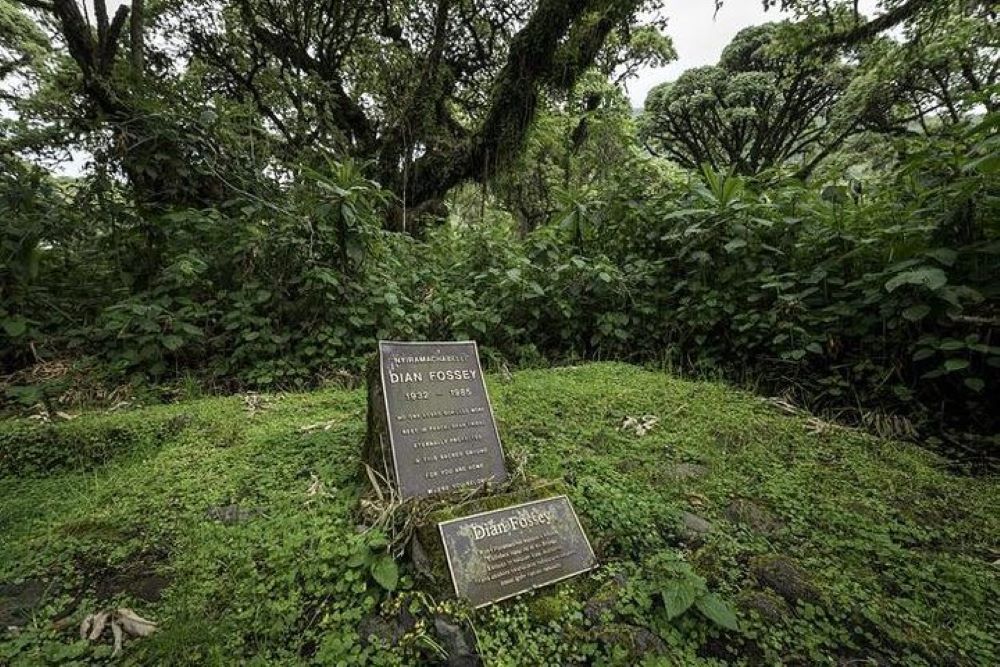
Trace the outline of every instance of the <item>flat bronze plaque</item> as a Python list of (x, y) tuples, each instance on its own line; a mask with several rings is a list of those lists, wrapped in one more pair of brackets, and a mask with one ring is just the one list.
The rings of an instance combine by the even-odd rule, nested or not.
[(476, 486), (488, 481), (501, 482), (507, 478), (503, 452), (486, 389), (475, 342), (399, 342), (379, 341), (379, 365), (395, 476), (402, 498), (425, 496), (466, 486)]
[(457, 597), (469, 599), (475, 607), (481, 607), (559, 581), (595, 568), (597, 560), (568, 497), (563, 495), (438, 523)]

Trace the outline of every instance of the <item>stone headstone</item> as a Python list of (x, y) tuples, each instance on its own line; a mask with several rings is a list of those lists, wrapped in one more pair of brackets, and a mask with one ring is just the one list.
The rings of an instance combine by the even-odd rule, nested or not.
[(508, 479), (504, 456), (483, 377), (475, 342), (402, 342), (380, 341), (377, 359), (369, 374), (368, 463), (384, 471), (397, 487), (403, 499), (425, 496), (488, 482), (498, 483)]
[(597, 566), (597, 560), (568, 497), (564, 495), (529, 502), (438, 523), (456, 595), (469, 600), (477, 608), (589, 571)]

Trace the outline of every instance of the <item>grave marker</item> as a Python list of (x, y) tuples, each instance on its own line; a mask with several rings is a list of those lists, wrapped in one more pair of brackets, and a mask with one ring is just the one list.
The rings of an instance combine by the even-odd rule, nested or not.
[(589, 571), (597, 566), (596, 557), (567, 496), (563, 495), (524, 503), (438, 523), (456, 595), (470, 600), (475, 607), (480, 607)]
[(369, 381), (369, 427), (369, 434), (386, 470), (392, 475), (403, 499), (429, 495), (467, 486), (477, 486), (487, 482), (501, 482), (508, 479), (503, 452), (485, 385), (475, 342), (403, 342), (379, 341), (377, 377)]

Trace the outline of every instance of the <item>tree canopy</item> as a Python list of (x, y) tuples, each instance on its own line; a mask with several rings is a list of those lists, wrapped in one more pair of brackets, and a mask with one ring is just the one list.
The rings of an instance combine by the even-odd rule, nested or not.
[[(560, 103), (590, 67), (620, 80), (641, 64), (661, 64), (671, 56), (659, 0), (490, 0), (277, 2), (266, 0), (130, 3), (110, 12), (106, 0), (81, 5), (73, 0), (4, 0), (0, 8), (0, 69), (9, 116), (0, 140), (8, 152), (42, 152), (84, 147), (131, 182), (136, 200), (148, 206), (211, 205), (238, 193), (271, 189), (274, 174), (293, 172), (303, 163), (321, 169), (327, 156), (360, 160), (368, 175), (393, 191), (400, 204), (390, 226), (403, 228), (407, 211), (433, 209), (451, 187), (470, 180), (485, 181), (516, 161), (540, 108)], [(768, 58), (740, 63), (733, 45), (728, 63), (684, 77), (671, 95), (699, 105), (689, 93), (704, 85), (723, 98), (718, 129), (728, 129), (713, 148), (691, 138), (682, 159), (734, 159), (746, 170), (828, 140), (827, 132), (818, 132), (814, 121), (828, 115), (831, 97), (842, 88), (844, 72), (816, 67), (826, 57)], [(881, 15), (867, 22), (847, 2), (782, 0), (781, 7), (813, 20), (814, 51), (860, 41), (897, 24), (920, 25), (937, 22), (943, 3), (887, 1)], [(745, 113), (757, 105), (779, 114), (797, 104), (805, 108), (757, 128), (758, 143), (749, 138)], [(962, 55), (961, 77), (986, 92), (997, 74)], [(972, 3), (970, 11), (991, 12), (987, 3)], [(746, 49), (763, 33), (743, 35)], [(932, 67), (927, 89), (941, 84)]]
[(748, 175), (795, 158), (804, 165), (828, 145), (840, 141), (861, 124), (836, 117), (837, 104), (848, 84), (854, 68), (846, 63), (828, 62), (803, 53), (786, 54), (777, 49), (777, 39), (786, 25), (772, 23), (743, 29), (726, 48), (717, 66), (701, 67), (686, 71), (676, 81), (662, 84), (651, 90), (645, 104), (642, 133), (650, 149), (693, 169), (705, 163), (715, 169), (730, 168)]

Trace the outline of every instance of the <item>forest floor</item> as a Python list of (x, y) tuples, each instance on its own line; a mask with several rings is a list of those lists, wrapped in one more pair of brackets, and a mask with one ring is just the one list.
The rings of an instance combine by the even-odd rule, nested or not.
[[(377, 536), (359, 531), (359, 499), (368, 486), (359, 461), (365, 426), (365, 391), (325, 390), (311, 393), (233, 396), (107, 413), (95, 411), (49, 425), (27, 420), (0, 421), (0, 665), (105, 663), (113, 650), (110, 629), (93, 642), (80, 639), (79, 624), (89, 613), (126, 607), (159, 626), (149, 637), (126, 639), (120, 661), (125, 664), (411, 664), (450, 658), (459, 665), (474, 644), (486, 664), (1000, 664), (1000, 485), (995, 477), (959, 477), (934, 453), (811, 418), (723, 384), (688, 381), (622, 364), (605, 363), (487, 378), (505, 450), (533, 476), (563, 481), (602, 564), (599, 570), (476, 612), (430, 596), (405, 560), (395, 592), (387, 593), (370, 575), (364, 550), (380, 548)], [(723, 630), (693, 608), (668, 621), (663, 599), (684, 572), (736, 609), (739, 630)], [(648, 415), (659, 421), (645, 436), (620, 428), (624, 419)]]

